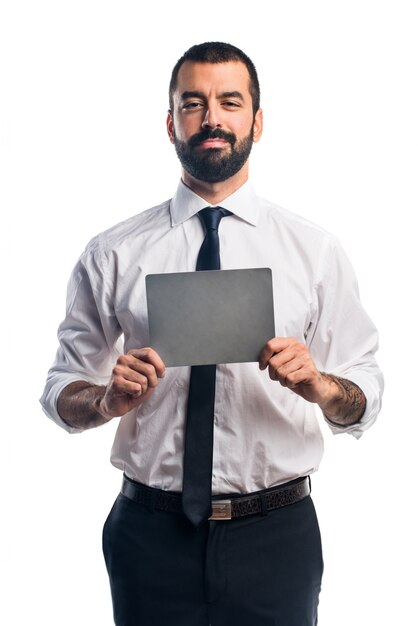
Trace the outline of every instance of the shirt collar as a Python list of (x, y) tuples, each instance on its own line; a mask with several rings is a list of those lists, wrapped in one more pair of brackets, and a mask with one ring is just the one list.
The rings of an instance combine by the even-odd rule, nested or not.
[(240, 188), (217, 205), (211, 205), (204, 199), (195, 193), (180, 180), (177, 190), (170, 203), (171, 225), (176, 226), (182, 223), (197, 213), (202, 209), (208, 206), (221, 206), (252, 225), (256, 226), (259, 212), (259, 201), (251, 184), (248, 180)]

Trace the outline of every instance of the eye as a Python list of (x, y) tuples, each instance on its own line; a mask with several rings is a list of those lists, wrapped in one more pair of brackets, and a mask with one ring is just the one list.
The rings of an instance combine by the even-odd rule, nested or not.
[(187, 102), (183, 104), (182, 108), (186, 110), (194, 110), (199, 108), (203, 106), (201, 102), (195, 101), (190, 101), (192, 102)]
[(227, 107), (228, 108), (238, 108), (240, 107), (240, 103), (235, 101), (228, 100), (223, 102), (223, 106)]

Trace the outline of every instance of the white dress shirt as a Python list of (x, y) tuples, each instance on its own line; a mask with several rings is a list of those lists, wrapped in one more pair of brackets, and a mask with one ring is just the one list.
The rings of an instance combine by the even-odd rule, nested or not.
[[(351, 266), (335, 237), (310, 222), (256, 196), (249, 182), (220, 204), (235, 215), (222, 220), (219, 228), (221, 269), (268, 267), (272, 268), (276, 336), (291, 336), (306, 343), (318, 369), (349, 379), (362, 389), (367, 399), (366, 412), (359, 423), (345, 428), (329, 424), (334, 432), (348, 432), (357, 437), (373, 423), (380, 409), (383, 380), (374, 357), (377, 346), (377, 331), (359, 301), (356, 279)], [(69, 432), (77, 432), (62, 421), (57, 411), (57, 398), (64, 387), (73, 381), (82, 380), (105, 385), (120, 352), (149, 345), (145, 280), (146, 274), (194, 270), (204, 232), (197, 212), (209, 204), (180, 182), (174, 198), (121, 223), (92, 239), (77, 264), (69, 282), (66, 317), (58, 329), (59, 348), (41, 400), (45, 413)], [(269, 378), (268, 371), (260, 371), (257, 363), (221, 365), (217, 367), (214, 426), (213, 493), (249, 492), (270, 487), (313, 472), (318, 468), (323, 451), (323, 443), (314, 405)], [(190, 367), (167, 368), (166, 374), (148, 400), (120, 419), (111, 454), (111, 463), (139, 482), (166, 490), (181, 491), (183, 446)]]

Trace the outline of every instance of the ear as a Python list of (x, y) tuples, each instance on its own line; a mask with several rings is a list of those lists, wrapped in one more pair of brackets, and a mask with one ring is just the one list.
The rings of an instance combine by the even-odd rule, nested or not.
[(263, 112), (261, 108), (259, 108), (255, 114), (254, 123), (253, 138), (254, 142), (258, 142), (261, 137), (263, 129)]
[(166, 126), (168, 135), (171, 142), (172, 143), (174, 143), (174, 125), (171, 110), (169, 110), (167, 115)]

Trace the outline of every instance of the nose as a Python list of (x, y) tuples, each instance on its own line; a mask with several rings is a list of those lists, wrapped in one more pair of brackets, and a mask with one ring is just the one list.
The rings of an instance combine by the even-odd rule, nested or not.
[(202, 128), (220, 128), (222, 125), (217, 111), (216, 106), (212, 106), (208, 105), (206, 111), (202, 124)]

